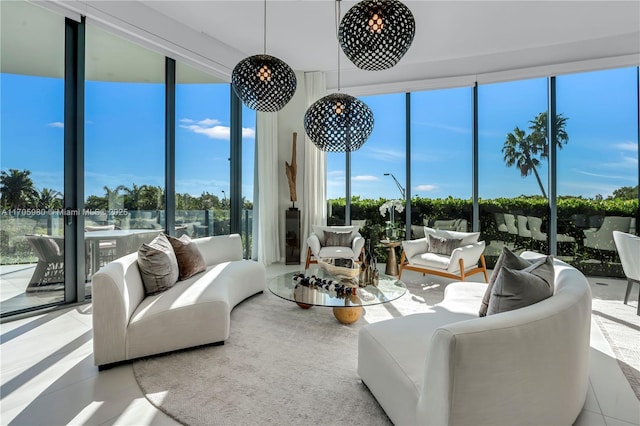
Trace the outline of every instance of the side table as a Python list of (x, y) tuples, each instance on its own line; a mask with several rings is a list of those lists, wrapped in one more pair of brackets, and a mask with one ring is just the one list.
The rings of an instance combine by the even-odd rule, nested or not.
[(380, 242), (383, 246), (387, 248), (388, 252), (388, 260), (387, 260), (385, 272), (387, 275), (396, 276), (398, 275), (398, 264), (396, 255), (395, 248), (401, 246), (402, 242), (399, 240), (381, 240)]

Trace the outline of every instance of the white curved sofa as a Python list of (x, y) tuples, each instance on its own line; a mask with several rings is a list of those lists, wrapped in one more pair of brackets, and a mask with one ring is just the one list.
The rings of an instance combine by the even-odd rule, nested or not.
[[(447, 285), (443, 301), (426, 312), (374, 323), (364, 327), (359, 331), (358, 374), (395, 425), (572, 425), (582, 409), (587, 393), (591, 314), (591, 292), (585, 277), (578, 270), (559, 260), (554, 260), (555, 288), (552, 296), (533, 305), (485, 317), (479, 317), (478, 313), (487, 284), (472, 282), (458, 282)], [(538, 253), (526, 252), (521, 256), (529, 259), (539, 257)]]
[(192, 239), (202, 254), (207, 266), (206, 271), (195, 275), (158, 294), (147, 296), (137, 264), (137, 253), (129, 254), (106, 265), (93, 276), (92, 293), (94, 364), (102, 368), (118, 362), (205, 344), (222, 343), (229, 337), (231, 308), (247, 298), (266, 289), (266, 272), (264, 266), (252, 260), (243, 260), (241, 239), (238, 234)]

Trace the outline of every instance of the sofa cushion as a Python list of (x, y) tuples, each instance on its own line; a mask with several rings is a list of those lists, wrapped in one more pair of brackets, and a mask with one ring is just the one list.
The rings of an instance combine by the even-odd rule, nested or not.
[(149, 243), (143, 243), (138, 250), (138, 256), (137, 260), (141, 276), (145, 289), (147, 295), (155, 294), (166, 290), (170, 288), (177, 282), (179, 275), (179, 269), (177, 259), (171, 244), (164, 234), (160, 234)]
[(447, 238), (441, 237), (431, 234), (428, 235), (429, 245), (429, 252), (433, 253), (445, 255), (450, 255), (452, 251), (460, 246), (462, 239), (454, 238)]
[(551, 255), (537, 261), (522, 270), (512, 269), (503, 265), (499, 272), (492, 289), (487, 312), (488, 315), (509, 311), (534, 304), (552, 296), (554, 291), (554, 274), (553, 259)]
[(344, 232), (334, 232), (323, 230), (325, 242), (324, 246), (345, 247), (351, 247), (352, 234), (350, 231)]
[(534, 261), (525, 259), (515, 254), (508, 247), (504, 247), (496, 263), (488, 283), (488, 285), (484, 294), (479, 311), (479, 316), (483, 317), (487, 315), (487, 312), (492, 289), (502, 267), (505, 266), (511, 269), (521, 270), (531, 265)]
[(462, 239), (460, 246), (464, 246), (478, 242), (480, 232), (461, 232), (455, 231), (439, 230), (425, 226), (424, 229), (426, 235), (434, 235), (445, 238)]
[(179, 271), (179, 276), (178, 280), (182, 281), (198, 273), (206, 270), (206, 265), (203, 257), (197, 245), (190, 239), (188, 235), (184, 234), (179, 239), (168, 235), (167, 237), (173, 248), (177, 260)]

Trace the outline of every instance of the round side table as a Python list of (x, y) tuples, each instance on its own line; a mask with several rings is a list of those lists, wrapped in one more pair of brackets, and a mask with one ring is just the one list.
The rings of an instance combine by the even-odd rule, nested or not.
[(398, 275), (398, 264), (396, 255), (395, 248), (401, 246), (402, 242), (399, 240), (380, 240), (380, 242), (383, 246), (387, 248), (388, 252), (388, 260), (386, 264), (385, 272), (387, 275), (396, 276)]

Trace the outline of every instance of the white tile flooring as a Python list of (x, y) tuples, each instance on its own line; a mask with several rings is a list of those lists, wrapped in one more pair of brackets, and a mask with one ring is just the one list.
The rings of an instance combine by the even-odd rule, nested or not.
[[(92, 343), (91, 308), (88, 304), (1, 324), (0, 363), (0, 423), (16, 425), (55, 425), (78, 424), (103, 425), (153, 425), (178, 424), (155, 408), (145, 398), (134, 379), (131, 364), (123, 365), (99, 373), (93, 364)], [(579, 426), (620, 425), (640, 425), (640, 404), (618, 366), (612, 351), (597, 325), (592, 323), (590, 385), (585, 406), (575, 424)], [(622, 297), (626, 284), (623, 280), (606, 280), (614, 285), (598, 288), (598, 292), (611, 291), (610, 297)], [(268, 274), (272, 276), (298, 267), (276, 265), (268, 268)], [(603, 279), (588, 279), (593, 287)]]

